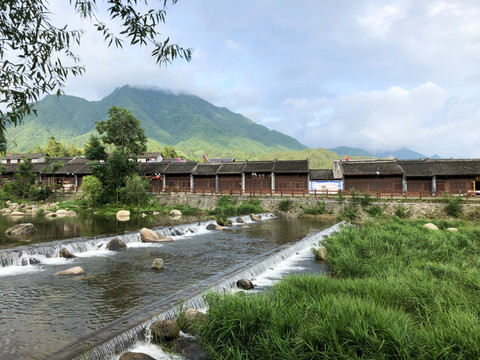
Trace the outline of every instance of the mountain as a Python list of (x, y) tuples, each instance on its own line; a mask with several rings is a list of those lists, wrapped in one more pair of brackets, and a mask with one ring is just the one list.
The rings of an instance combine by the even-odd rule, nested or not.
[(108, 109), (112, 106), (127, 108), (140, 121), (149, 140), (150, 151), (160, 150), (166, 145), (171, 145), (188, 156), (199, 159), (205, 154), (210, 157), (234, 157), (240, 159), (271, 152), (293, 150), (302, 150), (307, 148), (295, 139), (277, 131), (271, 130), (225, 108), (218, 107), (196, 96), (183, 94), (174, 94), (170, 92), (156, 89), (139, 89), (127, 85), (117, 89), (112, 93), (99, 101), (90, 101), (77, 97), (65, 95), (59, 97), (50, 95), (36, 104), (38, 116), (27, 116), (21, 126), (7, 128), (7, 139), (16, 146), (12, 150), (9, 143), (9, 151), (26, 151), (38, 145), (44, 146), (51, 135), (60, 141), (71, 142), (78, 146), (83, 146), (91, 134), (95, 133), (95, 122), (106, 119)]
[(374, 155), (379, 158), (394, 158), (407, 160), (405, 159), (415, 159), (426, 158), (426, 156), (420, 153), (414, 151), (407, 148), (402, 147), (401, 149), (393, 151), (377, 152)]
[(290, 151), (278, 152), (258, 155), (250, 160), (289, 160), (308, 159), (310, 168), (315, 169), (331, 169), (333, 166), (333, 160), (337, 160), (340, 158), (338, 154), (323, 148), (317, 148), (313, 149), (307, 149), (299, 151)]
[[(329, 150), (334, 152), (342, 156), (359, 157), (365, 157), (386, 158), (409, 159), (413, 159), (426, 158), (426, 156), (422, 154), (409, 149), (404, 147), (400, 149), (392, 151), (386, 151), (368, 152), (362, 149), (344, 146), (340, 146)], [(438, 156), (439, 155), (435, 155), (431, 157)]]
[(358, 148), (343, 146), (339, 146), (341, 147), (336, 147), (332, 149), (326, 149), (333, 152), (341, 156), (347, 156), (354, 157), (352, 156), (365, 157), (375, 157), (372, 154), (362, 149)]

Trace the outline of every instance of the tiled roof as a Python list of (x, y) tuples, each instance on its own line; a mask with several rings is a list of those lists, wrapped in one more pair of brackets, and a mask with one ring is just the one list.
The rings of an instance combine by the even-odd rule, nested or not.
[(395, 160), (380, 160), (376, 161), (342, 161), (341, 163), (342, 171), (344, 175), (376, 175), (378, 171), (378, 175), (403, 175), (403, 169), (399, 166)]
[(139, 164), (138, 162), (139, 168), (139, 172), (142, 174), (147, 175), (151, 175), (163, 173), (165, 169), (170, 163), (158, 162), (140, 162)]
[(193, 174), (196, 175), (215, 175), (220, 167), (222, 165), (220, 164), (198, 164), (198, 166), (194, 169)]
[(241, 162), (234, 162), (232, 163), (222, 163), (220, 167), (217, 172), (217, 174), (241, 174), (246, 164), (247, 163)]
[(425, 160), (398, 160), (397, 162), (403, 170), (405, 175), (408, 177), (431, 177), (432, 173), (430, 169)]
[(309, 179), (312, 180), (334, 180), (333, 170), (331, 169), (313, 169), (309, 171)]
[(432, 174), (437, 176), (460, 176), (465, 175), (476, 176), (480, 176), (480, 159), (450, 159), (430, 160), (425, 160)]
[(1, 158), (4, 159), (21, 159), (24, 157), (28, 159), (36, 159), (47, 156), (49, 154), (45, 153), (13, 153), (15, 154), (10, 154), (4, 157)]
[(274, 170), (273, 168), (274, 173), (308, 173), (309, 169), (309, 165), (308, 160), (284, 160), (280, 161), (275, 161), (274, 164)]
[(245, 167), (244, 166), (243, 172), (247, 173), (258, 172), (272, 172), (274, 167), (274, 162), (270, 161), (247, 161)]
[(195, 162), (172, 162), (168, 164), (168, 165), (163, 171), (163, 173), (168, 174), (190, 174), (198, 164)]

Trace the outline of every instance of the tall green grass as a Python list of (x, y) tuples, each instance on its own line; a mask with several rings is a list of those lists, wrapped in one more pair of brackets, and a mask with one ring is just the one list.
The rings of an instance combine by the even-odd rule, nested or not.
[[(209, 321), (199, 334), (211, 359), (458, 359), (480, 359), (480, 232), (478, 228), (463, 227), (459, 232), (433, 231), (423, 228), (423, 221), (393, 220), (381, 220), (368, 223), (361, 227), (348, 227), (324, 240), (323, 244), (327, 249), (332, 276), (297, 275), (288, 277), (268, 291), (258, 295), (235, 294), (227, 295), (212, 294), (207, 297)], [(442, 228), (449, 227), (452, 223), (445, 222), (437, 224)]]

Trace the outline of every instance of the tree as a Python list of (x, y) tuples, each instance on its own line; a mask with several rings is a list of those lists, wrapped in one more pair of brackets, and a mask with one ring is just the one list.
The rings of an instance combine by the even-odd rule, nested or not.
[(149, 187), (149, 182), (145, 178), (141, 178), (138, 174), (133, 174), (127, 178), (125, 186), (125, 199), (128, 203), (132, 204), (139, 205), (146, 203), (149, 197), (148, 191)]
[(16, 195), (24, 199), (29, 193), (32, 186), (35, 182), (36, 174), (32, 173), (33, 165), (31, 161), (27, 158), (23, 158), (21, 163), (18, 164), (18, 172), (14, 174), (14, 178), (13, 182), (15, 189)]
[(0, 154), (4, 156), (6, 156), (7, 150), (7, 140), (5, 134), (5, 133), (0, 131)]
[[(0, 132), (4, 132), (6, 124), (11, 123), (16, 125), (21, 122), (25, 115), (35, 113), (34, 104), (43, 94), (53, 92), (60, 95), (68, 77), (81, 75), (84, 71), (84, 67), (78, 65), (80, 60), (71, 49), (81, 43), (82, 31), (69, 29), (67, 25), (55, 25), (49, 17), (50, 9), (49, 1), (43, 0), (7, 0), (0, 3), (0, 109), (6, 106), (7, 110), (0, 110)], [(153, 46), (151, 54), (159, 65), (163, 65), (179, 57), (190, 61), (192, 50), (172, 43), (169, 38), (164, 38), (157, 28), (165, 22), (167, 0), (156, 1), (150, 0), (69, 0), (79, 17), (95, 21), (96, 30), (102, 34), (108, 46), (122, 47), (125, 40), (129, 40), (130, 45)], [(119, 28), (118, 33), (112, 32), (106, 22), (101, 19), (101, 14), (96, 4), (105, 3), (108, 8), (108, 20), (112, 22), (111, 26)], [(148, 9), (149, 1), (154, 8)], [(174, 4), (179, 0), (170, 0)]]
[(85, 155), (87, 159), (92, 160), (106, 160), (107, 156), (107, 154), (105, 148), (100, 141), (98, 137), (91, 135), (86, 145), (85, 146)]
[(100, 200), (103, 190), (101, 181), (97, 177), (90, 175), (84, 177), (82, 181), (81, 190), (85, 196), (86, 199), (89, 206), (95, 205)]
[(134, 117), (131, 112), (123, 108), (112, 106), (108, 111), (109, 118), (95, 123), (96, 130), (98, 131), (101, 136), (101, 140), (106, 144), (113, 144), (116, 148), (120, 148), (131, 155), (138, 155), (146, 151), (147, 138), (139, 120)]
[(162, 154), (165, 158), (169, 158), (174, 159), (178, 157), (179, 156), (177, 152), (176, 151), (173, 146), (165, 146), (162, 152)]
[(106, 201), (111, 201), (115, 200), (117, 204), (119, 200), (119, 194), (122, 188), (124, 188), (127, 178), (138, 172), (138, 163), (130, 159), (130, 154), (120, 147), (115, 149), (106, 162), (106, 167), (104, 175), (105, 183), (104, 181), (105, 189), (105, 193)]

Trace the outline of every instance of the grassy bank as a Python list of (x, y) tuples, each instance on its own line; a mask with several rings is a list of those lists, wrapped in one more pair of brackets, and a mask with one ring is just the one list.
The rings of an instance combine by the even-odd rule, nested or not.
[[(347, 228), (325, 240), (332, 276), (292, 276), (274, 286), (272, 290), (258, 295), (233, 294), (229, 295), (209, 295), (209, 323), (200, 331), (203, 343), (211, 359), (476, 359), (480, 357), (480, 229), (464, 225), (459, 232), (426, 230), (422, 226), (424, 222), (402, 220), (397, 218), (368, 222), (364, 226)], [(438, 224), (443, 229), (453, 224), (444, 221)]]
[(133, 214), (140, 214), (144, 213), (147, 214), (157, 212), (163, 215), (167, 215), (171, 210), (176, 209), (181, 211), (183, 215), (194, 215), (203, 214), (207, 213), (199, 208), (181, 204), (174, 206), (159, 205), (154, 202), (142, 205), (122, 204), (101, 204), (94, 206), (88, 206), (87, 202), (83, 199), (73, 199), (73, 200), (57, 203), (51, 210), (64, 209), (71, 209), (81, 213), (93, 213), (105, 215), (110, 215), (114, 216), (119, 210), (128, 210)]

